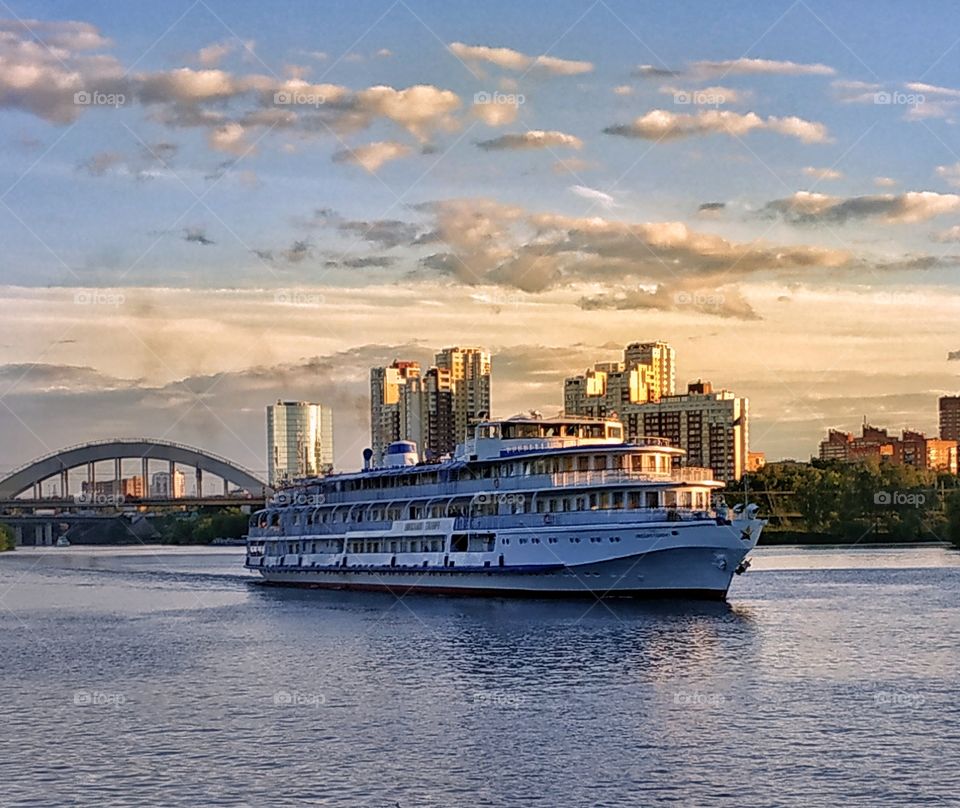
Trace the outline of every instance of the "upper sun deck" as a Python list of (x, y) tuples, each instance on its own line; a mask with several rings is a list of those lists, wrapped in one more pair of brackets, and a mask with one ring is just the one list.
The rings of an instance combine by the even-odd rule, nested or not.
[[(482, 460), (506, 457), (513, 455), (594, 446), (614, 446), (624, 444), (624, 427), (620, 421), (569, 416), (546, 419), (534, 416), (528, 417), (519, 416), (506, 419), (482, 421), (476, 425), (474, 437), (456, 448), (456, 460)], [(671, 449), (667, 439), (650, 437), (630, 442), (635, 446), (651, 446), (679, 454), (681, 450)]]

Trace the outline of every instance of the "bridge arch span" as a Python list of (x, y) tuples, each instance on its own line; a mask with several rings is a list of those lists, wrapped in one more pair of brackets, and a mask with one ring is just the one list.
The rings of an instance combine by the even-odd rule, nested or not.
[(273, 489), (251, 472), (231, 461), (197, 448), (164, 440), (141, 438), (131, 438), (91, 442), (59, 450), (20, 467), (0, 481), (0, 499), (13, 499), (45, 481), (75, 469), (102, 461), (135, 459), (164, 461), (183, 465), (202, 470), (233, 484), (254, 496), (269, 495)]

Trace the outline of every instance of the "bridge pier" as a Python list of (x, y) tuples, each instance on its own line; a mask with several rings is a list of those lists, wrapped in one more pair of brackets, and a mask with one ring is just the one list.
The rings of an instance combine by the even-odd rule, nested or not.
[(66, 499), (70, 496), (69, 489), (69, 476), (67, 470), (62, 470), (60, 474), (60, 495), (62, 499)]
[(197, 498), (202, 498), (202, 469), (199, 465), (195, 467), (196, 493)]
[(142, 496), (145, 498), (149, 497), (149, 460), (145, 455), (141, 460), (142, 492)]

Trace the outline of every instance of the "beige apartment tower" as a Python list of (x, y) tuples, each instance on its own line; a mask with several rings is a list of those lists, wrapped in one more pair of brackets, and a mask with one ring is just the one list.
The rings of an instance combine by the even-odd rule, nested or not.
[(454, 432), (454, 444), (462, 443), (471, 433), (472, 420), (482, 417), (489, 417), (491, 408), (491, 357), (489, 352), (480, 347), (451, 347), (442, 350), (434, 356), (437, 369), (449, 370), (453, 390)]

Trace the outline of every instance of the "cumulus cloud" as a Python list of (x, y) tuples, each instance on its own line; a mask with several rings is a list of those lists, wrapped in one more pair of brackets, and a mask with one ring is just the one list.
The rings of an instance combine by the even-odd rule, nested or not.
[(448, 47), (450, 52), (465, 62), (472, 63), (486, 62), (507, 70), (518, 72), (537, 70), (556, 75), (578, 75), (592, 71), (594, 66), (590, 62), (561, 59), (547, 55), (533, 57), (508, 48), (470, 45), (459, 42), (453, 42)]
[[(306, 134), (349, 133), (368, 128), (380, 119), (392, 122), (425, 144), (437, 131), (454, 131), (461, 125), (455, 114), (462, 103), (456, 93), (430, 85), (417, 85), (401, 89), (380, 85), (357, 90), (329, 83), (311, 84), (296, 76), (282, 80), (254, 73), (241, 75), (216, 67), (222, 58), (240, 45), (232, 42), (211, 44), (196, 55), (201, 68), (186, 67), (128, 74), (114, 57), (88, 52), (110, 44), (94, 27), (84, 23), (0, 22), (0, 107), (19, 108), (57, 124), (73, 122), (85, 110), (107, 105), (84, 100), (96, 94), (111, 96), (119, 104), (143, 103), (153, 120), (170, 127), (205, 128), (211, 148), (235, 153), (241, 149), (242, 131), (260, 127), (297, 129)], [(44, 35), (48, 48), (34, 39), (30, 29)]]
[(242, 155), (251, 148), (245, 140), (246, 129), (237, 122), (230, 122), (211, 130), (208, 134), (208, 144), (212, 149), (237, 155)]
[(481, 149), (490, 151), (503, 150), (519, 150), (564, 147), (578, 149), (582, 148), (583, 144), (582, 140), (578, 137), (557, 131), (530, 130), (524, 133), (506, 134), (491, 140), (482, 141), (475, 144)]
[(768, 202), (762, 210), (763, 215), (778, 216), (791, 223), (800, 225), (843, 224), (852, 220), (876, 219), (885, 223), (915, 223), (960, 210), (960, 196), (953, 194), (941, 194), (933, 192), (909, 192), (897, 195), (892, 194), (872, 195), (844, 198), (809, 192), (797, 192), (793, 196)]
[(738, 137), (755, 130), (764, 130), (795, 138), (807, 143), (823, 143), (829, 140), (827, 129), (823, 124), (804, 120), (798, 117), (769, 117), (764, 119), (752, 112), (744, 114), (723, 110), (701, 110), (695, 113), (675, 113), (665, 110), (655, 109), (627, 124), (614, 125), (602, 130), (607, 134), (653, 140), (668, 140), (719, 133)]
[(352, 163), (360, 166), (369, 172), (374, 173), (387, 162), (410, 155), (413, 150), (407, 145), (392, 141), (379, 141), (336, 152), (332, 158), (334, 162), (343, 163)]
[(679, 222), (626, 222), (597, 217), (573, 217), (547, 213), (533, 213), (486, 199), (445, 200), (420, 208), (434, 215), (436, 238), (448, 248), (422, 258), (422, 267), (470, 285), (493, 284), (534, 292), (574, 283), (624, 284), (634, 280), (636, 285), (682, 284), (700, 287), (724, 279), (728, 284), (753, 273), (852, 266), (854, 259), (848, 252), (801, 245), (773, 245), (762, 242), (736, 243), (711, 234), (696, 231)]
[(196, 61), (205, 67), (215, 67), (228, 55), (235, 49), (236, 45), (235, 41), (225, 41), (212, 43), (200, 49), (196, 56)]
[(128, 90), (122, 67), (114, 57), (88, 53), (110, 44), (94, 26), (87, 23), (68, 21), (0, 20), (0, 106), (26, 111), (52, 123), (65, 124), (73, 121), (88, 107), (80, 93), (126, 94)]
[(844, 175), (841, 171), (831, 168), (819, 168), (811, 166), (807, 166), (802, 169), (802, 173), (810, 177), (823, 181), (829, 181), (842, 179)]

